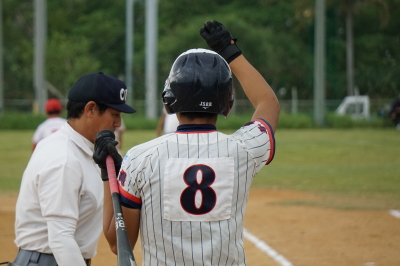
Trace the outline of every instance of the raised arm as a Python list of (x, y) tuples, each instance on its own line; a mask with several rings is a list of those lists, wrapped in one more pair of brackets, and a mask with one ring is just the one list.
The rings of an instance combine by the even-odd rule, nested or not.
[(229, 64), (232, 71), (238, 79), (246, 95), (254, 107), (255, 111), (252, 118), (253, 119), (261, 118), (267, 121), (275, 131), (277, 126), (280, 109), (279, 103), (275, 94), (269, 85), (257, 70), (247, 61), (243, 55), (241, 55), (238, 57)]
[(209, 21), (204, 23), (204, 27), (200, 29), (200, 34), (207, 42), (210, 48), (222, 56), (229, 64), (233, 73), (238, 79), (246, 95), (254, 107), (255, 109), (252, 119), (262, 118), (268, 122), (275, 132), (277, 126), (280, 109), (278, 100), (275, 94), (269, 85), (259, 72), (250, 64), (242, 54), (242, 51), (237, 47), (236, 43), (237, 39), (234, 39), (228, 30), (219, 21)]

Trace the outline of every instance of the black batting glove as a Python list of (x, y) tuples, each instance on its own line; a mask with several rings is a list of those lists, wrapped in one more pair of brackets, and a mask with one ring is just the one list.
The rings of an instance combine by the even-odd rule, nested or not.
[(211, 50), (215, 51), (225, 59), (229, 63), (242, 54), (242, 51), (237, 47), (236, 43), (237, 39), (234, 39), (229, 31), (225, 27), (224, 25), (217, 21), (213, 20), (214, 21), (208, 21), (204, 23), (204, 27), (200, 29), (200, 34), (206, 41)]
[(108, 176), (107, 172), (106, 161), (107, 155), (111, 155), (114, 161), (116, 174), (119, 172), (121, 165), (122, 161), (122, 157), (117, 151), (116, 147), (118, 143), (115, 139), (115, 135), (112, 131), (108, 130), (103, 130), (98, 133), (95, 142), (94, 149), (93, 158), (95, 162), (101, 169), (101, 177), (103, 181), (108, 181)]

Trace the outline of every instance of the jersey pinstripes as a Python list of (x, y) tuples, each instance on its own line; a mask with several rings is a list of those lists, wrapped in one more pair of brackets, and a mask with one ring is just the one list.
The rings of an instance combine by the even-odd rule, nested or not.
[[(200, 133), (189, 132), (168, 134), (133, 148), (126, 155), (122, 164), (122, 170), (127, 173), (126, 180), (119, 179), (120, 185), (124, 192), (121, 199), (124, 206), (137, 208), (137, 204), (132, 201), (141, 202), (141, 236), (143, 255), (143, 265), (246, 265), (243, 241), (243, 220), (251, 183), (255, 175), (265, 163), (272, 161), (275, 145), (272, 132), (268, 124), (264, 121), (259, 120), (247, 124), (232, 135), (226, 135), (216, 131)], [(172, 221), (163, 218), (164, 190), (163, 183), (166, 161), (170, 158), (196, 158), (202, 164), (202, 158), (222, 158), (225, 157), (234, 158), (234, 177), (230, 219), (214, 221)]]

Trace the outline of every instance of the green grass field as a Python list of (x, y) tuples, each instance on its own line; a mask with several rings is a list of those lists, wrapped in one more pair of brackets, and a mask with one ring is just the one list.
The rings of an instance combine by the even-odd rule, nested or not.
[[(253, 186), (271, 189), (305, 191), (318, 196), (318, 200), (310, 201), (288, 201), (280, 204), (294, 204), (318, 206), (343, 209), (383, 209), (400, 208), (400, 132), (390, 129), (353, 129), (349, 130), (315, 129), (289, 130), (277, 130), (276, 136), (277, 146), (275, 157), (271, 164), (263, 168), (254, 181)], [(22, 174), (31, 154), (31, 138), (34, 131), (14, 131), (2, 130), (0, 134), (0, 192), (5, 193), (18, 191)], [(124, 135), (124, 150), (155, 137), (155, 130), (127, 131)]]
[(301, 204), (322, 205), (328, 207), (347, 209), (359, 208), (364, 209), (375, 209), (400, 208), (400, 132), (393, 129), (381, 130), (374, 129), (328, 130), (321, 129), (307, 130), (278, 130), (276, 137), (277, 147), (274, 161), (268, 166), (263, 168), (254, 181), (254, 186), (281, 189), (288, 189), (302, 191), (310, 191), (322, 197), (320, 202), (294, 202), (290, 204)]

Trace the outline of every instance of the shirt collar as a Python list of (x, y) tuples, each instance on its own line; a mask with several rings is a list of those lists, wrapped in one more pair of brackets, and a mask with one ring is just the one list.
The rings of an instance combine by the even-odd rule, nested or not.
[(69, 123), (65, 123), (59, 130), (63, 133), (70, 139), (79, 147), (86, 153), (90, 156), (93, 156), (94, 144), (84, 137), (70, 126)]
[(184, 125), (179, 125), (176, 132), (179, 133), (207, 133), (216, 131), (216, 129), (215, 125), (209, 124), (186, 124)]

